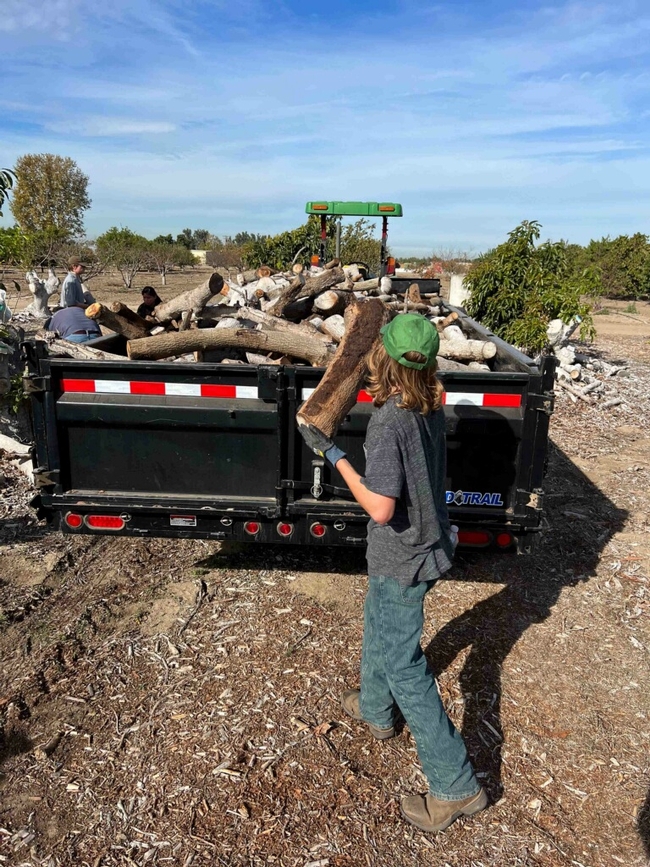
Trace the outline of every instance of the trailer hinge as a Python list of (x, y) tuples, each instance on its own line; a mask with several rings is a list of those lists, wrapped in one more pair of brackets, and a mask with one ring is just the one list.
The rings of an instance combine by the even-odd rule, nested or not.
[(44, 392), (51, 391), (51, 376), (27, 376), (23, 378), (23, 386), (25, 393), (30, 394), (40, 393)]
[(550, 392), (539, 394), (530, 394), (527, 396), (526, 405), (531, 408), (538, 411), (543, 412), (549, 416), (553, 414), (555, 399), (554, 394)]
[(48, 470), (44, 467), (38, 467), (33, 471), (34, 485), (36, 488), (40, 488), (58, 484), (60, 476), (60, 470)]

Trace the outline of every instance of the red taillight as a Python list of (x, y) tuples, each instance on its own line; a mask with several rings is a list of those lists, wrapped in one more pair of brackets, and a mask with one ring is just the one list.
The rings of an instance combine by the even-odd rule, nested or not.
[(310, 526), (310, 533), (315, 537), (319, 538), (324, 536), (326, 532), (326, 527), (319, 523), (315, 523)]
[(85, 517), (85, 522), (87, 526), (93, 529), (97, 529), (120, 530), (124, 528), (125, 524), (125, 520), (119, 516), (107, 515), (90, 515)]
[(244, 523), (244, 529), (246, 533), (253, 536), (258, 534), (261, 528), (261, 526), (258, 522), (251, 521)]
[(67, 513), (64, 517), (65, 523), (72, 529), (79, 529), (83, 523), (83, 519), (81, 515), (74, 513)]
[(510, 547), (514, 541), (513, 537), (510, 533), (506, 532), (502, 532), (496, 536), (496, 543), (499, 547), (504, 548)]
[(485, 531), (475, 530), (460, 530), (458, 536), (459, 544), (463, 545), (478, 546), (484, 546), (489, 545), (491, 538), (491, 534)]
[(293, 531), (293, 525), (288, 523), (280, 523), (277, 527), (278, 533), (282, 536), (287, 537), (291, 535)]

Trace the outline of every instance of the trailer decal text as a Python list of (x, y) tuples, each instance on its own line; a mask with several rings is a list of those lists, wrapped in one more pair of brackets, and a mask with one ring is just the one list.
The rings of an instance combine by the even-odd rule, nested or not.
[(491, 493), (459, 491), (454, 492), (452, 491), (446, 491), (446, 503), (455, 505), (486, 506), (490, 506), (503, 507), (502, 494), (497, 492)]

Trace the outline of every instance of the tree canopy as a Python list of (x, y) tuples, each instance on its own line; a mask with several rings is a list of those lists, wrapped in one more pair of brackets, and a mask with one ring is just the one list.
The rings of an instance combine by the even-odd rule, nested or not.
[(536, 246), (540, 233), (540, 223), (525, 221), (509, 233), (508, 240), (482, 256), (477, 260), (465, 279), (465, 284), (471, 294), (466, 306), (470, 314), (505, 340), (532, 353), (540, 351), (547, 342), (546, 328), (551, 319), (558, 318), (568, 323), (576, 316), (582, 317), (582, 336), (593, 337), (593, 324), (590, 314), (590, 305), (582, 298), (592, 296), (600, 287), (599, 274), (588, 269), (578, 273), (572, 270), (565, 242), (546, 242)]
[(14, 168), (16, 182), (10, 206), (15, 219), (25, 232), (55, 232), (70, 238), (83, 232), (83, 214), (92, 204), (88, 194), (88, 178), (71, 158), (48, 154), (27, 154), (18, 159)]

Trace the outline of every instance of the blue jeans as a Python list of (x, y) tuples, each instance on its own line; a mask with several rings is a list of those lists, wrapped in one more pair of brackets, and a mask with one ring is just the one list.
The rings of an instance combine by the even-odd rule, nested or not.
[(97, 338), (101, 336), (101, 334), (93, 331), (88, 331), (83, 333), (69, 334), (65, 339), (70, 342), (79, 343), (83, 343)]
[(425, 582), (403, 589), (393, 577), (370, 577), (364, 610), (364, 630), (362, 652), (360, 710), (364, 720), (379, 728), (390, 728), (394, 723), (398, 705), (415, 739), (419, 758), (428, 781), (430, 794), (441, 800), (460, 800), (477, 794), (480, 788), (467, 754), (462, 737), (445, 713), (435, 680), (428, 666), (420, 644), (424, 620), (423, 599), (435, 582)]

